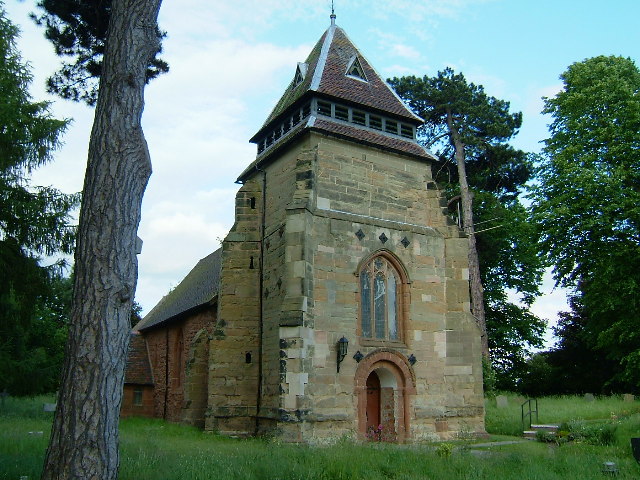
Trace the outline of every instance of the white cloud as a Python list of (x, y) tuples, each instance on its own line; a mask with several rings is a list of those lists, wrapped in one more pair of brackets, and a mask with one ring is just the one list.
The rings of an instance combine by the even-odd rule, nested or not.
[[(182, 0), (178, 2), (165, 2), (160, 11), (160, 26), (168, 32), (162, 56), (170, 63), (171, 72), (153, 81), (146, 90), (146, 109), (142, 121), (155, 168), (144, 199), (140, 233), (144, 246), (140, 259), (138, 299), (147, 311), (203, 257), (218, 247), (217, 238), (224, 236), (232, 223), (236, 176), (255, 158), (256, 147), (248, 142), (284, 90), (294, 71), (296, 62), (304, 60), (327, 24), (331, 0), (239, 0), (232, 2), (217, 0)], [(363, 32), (362, 53), (376, 57), (374, 64), (386, 77), (408, 74), (424, 75), (431, 69), (420, 65), (422, 57), (440, 65), (428, 52), (439, 19), (473, 14), (470, 7), (492, 0), (351, 0), (336, 3), (339, 25), (342, 18), (348, 32)], [(74, 123), (65, 139), (66, 145), (56, 156), (55, 163), (36, 172), (33, 183), (53, 184), (66, 191), (78, 191), (82, 188), (93, 111), (86, 107), (46, 96), (43, 87), (45, 78), (58, 68), (60, 62), (38, 28), (25, 15), (36, 8), (29, 3), (8, 2), (5, 6), (12, 18), (23, 24), (24, 37), (19, 46), (25, 56), (36, 68), (32, 90), (36, 99), (51, 98), (55, 117), (74, 117)], [(474, 81), (484, 84), (490, 94), (500, 97), (499, 76), (494, 79), (473, 76)], [(373, 18), (388, 18), (388, 23), (377, 21)]]
[(402, 44), (393, 44), (392, 47), (392, 51), (394, 55), (414, 60), (419, 59), (421, 55), (419, 51), (413, 47), (408, 45)]

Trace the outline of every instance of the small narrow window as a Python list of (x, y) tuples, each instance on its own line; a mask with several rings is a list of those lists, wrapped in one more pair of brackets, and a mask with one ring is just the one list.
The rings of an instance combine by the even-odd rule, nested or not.
[(317, 112), (321, 115), (327, 116), (331, 117), (331, 103), (318, 100), (317, 105)]
[(340, 105), (336, 105), (335, 108), (335, 118), (340, 120), (347, 121), (348, 121), (348, 108), (345, 107)]
[(386, 132), (398, 135), (398, 123), (394, 121), (387, 119), (385, 121), (385, 132)]
[(380, 130), (382, 130), (382, 118), (378, 116), (374, 115), (369, 115), (369, 127), (373, 129)]
[(413, 138), (413, 130), (412, 126), (402, 123), (400, 125), (400, 135), (406, 138)]
[(255, 209), (256, 207), (256, 199), (255, 197), (251, 197), (250, 200), (250, 207), (251, 209)]
[(353, 110), (352, 113), (352, 122), (359, 125), (366, 125), (366, 115), (363, 111)]
[(311, 109), (311, 105), (312, 104), (308, 103), (303, 106), (301, 112), (302, 110), (301, 120), (305, 118), (310, 115)]
[(136, 406), (142, 406), (143, 404), (143, 391), (140, 389), (135, 389), (133, 392), (133, 405)]
[(246, 352), (245, 355), (245, 363), (247, 364), (251, 364), (252, 362), (252, 356), (251, 352)]

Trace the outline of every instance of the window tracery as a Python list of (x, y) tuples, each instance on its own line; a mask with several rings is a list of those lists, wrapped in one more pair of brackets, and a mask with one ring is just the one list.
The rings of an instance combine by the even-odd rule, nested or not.
[(403, 285), (400, 275), (396, 267), (386, 258), (382, 254), (372, 258), (359, 272), (360, 284), (360, 329), (362, 337), (377, 340), (401, 341), (400, 325), (402, 309), (401, 304), (401, 297)]

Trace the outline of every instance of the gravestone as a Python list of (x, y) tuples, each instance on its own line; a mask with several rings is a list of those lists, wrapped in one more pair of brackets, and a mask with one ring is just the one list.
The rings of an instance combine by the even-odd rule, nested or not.
[(632, 451), (634, 457), (639, 464), (640, 462), (640, 437), (635, 437), (637, 438), (632, 438), (630, 439), (631, 443)]
[(588, 402), (593, 402), (595, 399), (594, 395), (590, 393), (586, 393), (584, 396), (584, 400)]
[(635, 401), (635, 396), (632, 394), (624, 394), (623, 397), (623, 401), (627, 403), (630, 403)]
[(508, 399), (506, 396), (502, 395), (498, 395), (496, 398), (497, 406), (499, 408), (507, 408), (508, 406)]
[(56, 403), (46, 403), (44, 404), (43, 405), (43, 411), (46, 412), (55, 412), (56, 408)]

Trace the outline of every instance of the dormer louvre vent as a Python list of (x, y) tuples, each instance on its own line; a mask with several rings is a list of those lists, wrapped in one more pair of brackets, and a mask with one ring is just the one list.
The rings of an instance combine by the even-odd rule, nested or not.
[(308, 68), (308, 64), (299, 62), (297, 66), (296, 71), (294, 78), (294, 87), (295, 87), (302, 83), (304, 80), (306, 76)]
[(356, 78), (364, 81), (368, 81), (358, 57), (354, 56), (350, 61), (347, 67), (346, 74), (348, 76)]

